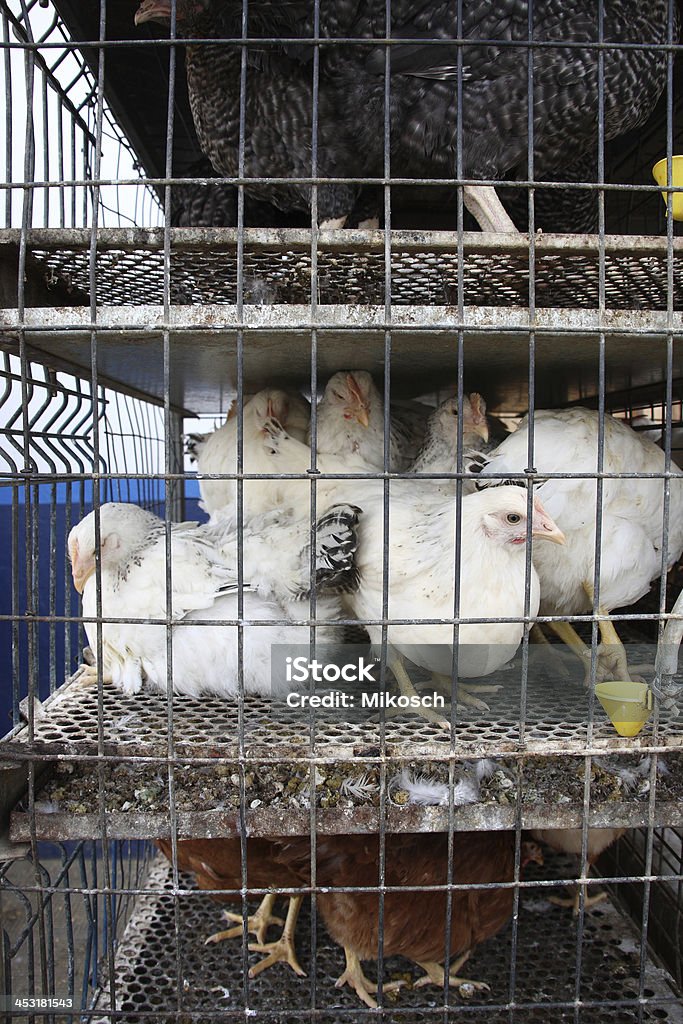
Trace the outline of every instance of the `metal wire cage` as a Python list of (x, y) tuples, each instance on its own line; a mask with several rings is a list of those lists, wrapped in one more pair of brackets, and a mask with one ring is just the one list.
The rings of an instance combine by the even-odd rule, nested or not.
[[(394, 142), (402, 129), (390, 103), (404, 85), (391, 70), (405, 41), (441, 55), (447, 40), (455, 122), (461, 126), (479, 33), (462, 31), (476, 3), (454, 2), (444, 33), (408, 21), (402, 3), (352, 5), (371, 14), (372, 30), (341, 27), (345, 4), (293, 4), (288, 36), (260, 0), (217, 5), (232, 16), (223, 42), (200, 33), (193, 51), (229, 54), (230, 155), (201, 153), (196, 94), (186, 80), (187, 9), (180, 0), (167, 4), (171, 27), (134, 26), (136, 3), (0, 0), (4, 85), (4, 230), (0, 231), (0, 509), (5, 527), (2, 606), (6, 736), (0, 748), (0, 1019), (122, 1021), (450, 1020), (607, 1022), (680, 1021), (682, 724), (674, 701), (659, 700), (638, 739), (617, 737), (576, 662), (529, 643), (534, 625), (570, 618), (586, 645), (593, 684), (600, 657), (600, 572), (588, 614), (531, 614), (532, 562), (527, 554), (520, 644), (507, 666), (488, 680), (503, 686), (486, 707), (449, 706), (449, 728), (417, 717), (306, 715), (247, 691), (244, 639), (267, 623), (248, 614), (244, 551), (253, 485), (284, 474), (249, 472), (245, 406), (259, 389), (278, 385), (311, 399), (311, 438), (318, 436), (318, 401), (332, 373), (357, 369), (373, 372), (384, 410), (380, 468), (349, 474), (347, 501), (371, 482), (383, 499), (381, 615), (374, 622), (340, 611), (343, 627), (380, 627), (378, 687), (392, 690), (389, 564), (395, 553), (390, 498), (406, 476), (390, 464), (392, 401), (421, 398), (429, 409), (450, 394), (457, 398), (456, 470), (436, 473), (455, 508), (454, 575), (470, 556), (460, 526), (469, 481), (462, 423), (468, 392), (479, 391), (507, 429), (529, 414), (531, 440), (521, 480), (543, 483), (533, 441), (538, 409), (584, 407), (598, 411), (596, 517), (611, 483), (643, 473), (603, 473), (608, 413), (662, 446), (663, 536), (674, 536), (669, 508), (683, 423), (679, 228), (671, 215), (677, 194), (671, 158), (665, 186), (652, 184), (651, 164), (675, 155), (679, 75), (678, 6), (669, 0), (659, 41), (614, 42), (609, 36), (610, 1), (595, 4), (593, 34), (554, 46), (558, 60), (594, 59), (595, 137), (588, 162), (547, 174), (532, 141), (543, 125), (535, 116), (534, 59), (557, 42), (540, 38), (536, 16), (545, 3), (518, 4), (527, 35), (493, 40), (503, 61), (514, 51), (522, 69), (523, 156), (513, 174), (469, 173), (462, 127), (455, 132), (452, 165), (407, 169)], [(174, 677), (173, 524), (203, 515), (196, 502), (207, 479), (235, 481), (237, 613), (204, 627), (235, 632), (238, 664), (231, 695), (186, 696)], [(140, 620), (126, 606), (103, 612), (101, 558), (95, 571), (96, 615), (83, 615), (70, 580), (67, 536), (79, 519), (110, 501), (136, 503), (160, 516), (166, 556), (160, 611)], [(329, 165), (329, 83), (347, 59), (364, 68), (369, 50), (379, 51), (380, 131), (375, 164)], [(490, 984), (417, 987), (410, 938), (428, 912), (448, 958), (450, 930), (474, 919), (491, 893), (509, 906), (503, 929), (475, 948), (466, 973)], [(271, 68), (274, 84), (300, 87), (306, 171), (257, 164), (249, 144), (260, 128), (249, 106)], [(124, 693), (103, 672), (106, 629), (114, 619), (165, 630), (165, 686)], [(651, 52), (660, 54), (661, 95), (646, 121), (615, 135), (608, 85), (610, 60)], [(252, 899), (304, 896), (296, 947), (308, 977), (296, 977), (284, 963), (258, 974), (264, 950), (251, 949)], [(682, 583), (679, 564), (667, 574), (665, 553), (646, 598), (609, 614), (624, 640), (652, 660)], [(344, 943), (328, 909), (337, 895), (336, 915), (377, 927), (360, 957), (373, 960), (365, 1006), (349, 988), (335, 988)], [(183, 452), (184, 436), (220, 426), (231, 412), (237, 423), (233, 472), (196, 471)], [(483, 185), (497, 189), (523, 232), (473, 231), (467, 189)], [(508, 836), (510, 863), (506, 877), (462, 876), (462, 857)], [(529, 830), (572, 834), (578, 861), (546, 850), (545, 864), (524, 865)], [(312, 543), (328, 480), (312, 456), (304, 471), (303, 517)], [(306, 593), (285, 628), (305, 627), (316, 651), (322, 620), (313, 564)], [(331, 190), (348, 188), (361, 196), (342, 229), (322, 216)], [(434, 873), (396, 878), (401, 850), (416, 861), (433, 842)], [(553, 907), (548, 898), (567, 879), (578, 886), (577, 916)], [(221, 928), (221, 901), (237, 910), (233, 939), (205, 947), (202, 940)], [(600, 829), (627, 833), (593, 867), (591, 836)], [(451, 616), (454, 680), (462, 626), (457, 590)], [(208, 842), (223, 844), (232, 872), (212, 870)], [(287, 208), (280, 192), (295, 180), (303, 199)], [(394, 955), (396, 928), (405, 933), (408, 960)], [(590, 907), (599, 877), (608, 900)], [(347, 870), (327, 874), (337, 852)], [(84, 655), (83, 626), (97, 639)], [(78, 664), (90, 660), (89, 686)], [(604, 538), (596, 528), (597, 566)]]

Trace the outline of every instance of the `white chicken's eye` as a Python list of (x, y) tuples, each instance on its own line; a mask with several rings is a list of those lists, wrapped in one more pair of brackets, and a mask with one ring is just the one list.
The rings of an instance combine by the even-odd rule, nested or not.
[(513, 524), (518, 524), (521, 520), (521, 515), (514, 513), (509, 513), (506, 517), (508, 523)]
[(346, 400), (345, 399), (345, 396), (336, 391), (333, 391), (333, 395), (338, 399), (342, 401)]

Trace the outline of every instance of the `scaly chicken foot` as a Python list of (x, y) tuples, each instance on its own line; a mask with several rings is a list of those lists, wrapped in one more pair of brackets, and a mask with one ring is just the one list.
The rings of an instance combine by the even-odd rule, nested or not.
[[(639, 677), (632, 674), (633, 670), (629, 666), (624, 646), (611, 620), (607, 617), (598, 623), (602, 642), (598, 650), (598, 657), (601, 662), (612, 674), (611, 679), (629, 681), (644, 681)], [(592, 584), (584, 581), (583, 588), (590, 600), (594, 601), (594, 589)], [(603, 616), (609, 616), (608, 610), (599, 604), (597, 613)]]
[[(596, 663), (595, 682), (618, 679), (638, 681), (640, 677), (633, 675), (633, 669), (628, 666), (625, 651), (611, 622), (605, 621), (598, 623), (603, 641), (598, 647), (596, 653)], [(584, 687), (588, 690), (591, 680), (591, 651), (569, 622), (556, 621), (547, 623), (549, 627), (564, 641), (583, 663), (584, 669)], [(605, 636), (616, 636), (616, 640), (605, 640)], [(599, 614), (606, 614), (605, 609), (599, 608)]]
[[(254, 914), (247, 917), (247, 932), (256, 936), (257, 940), (261, 944), (265, 942), (267, 929), (271, 925), (285, 926), (285, 922), (282, 918), (271, 915), (271, 911), (276, 899), (276, 894), (266, 894)], [(233, 938), (243, 936), (243, 915), (226, 910), (222, 913), (225, 920), (238, 922), (238, 926), (212, 934), (205, 940), (205, 944), (215, 944)]]
[(305, 973), (299, 964), (294, 943), (294, 935), (297, 921), (303, 900), (302, 896), (290, 897), (289, 904), (283, 931), (279, 939), (270, 943), (261, 942), (249, 944), (249, 950), (269, 954), (264, 959), (250, 969), (248, 973), (251, 979), (257, 977), (260, 973), (276, 963), (281, 962), (287, 963), (298, 976), (306, 977)]
[[(490, 986), (486, 983), (463, 978), (457, 975), (457, 972), (468, 959), (471, 951), (468, 950), (449, 967), (449, 986), (459, 989), (461, 997), (466, 998), (478, 991), (490, 991)], [(414, 983), (413, 988), (423, 987), (431, 983), (443, 988), (445, 981), (445, 970), (442, 964), (435, 962), (427, 962), (417, 961), (418, 965), (425, 970), (426, 974)], [(469, 986), (469, 990), (462, 992), (463, 986)]]
[[(459, 681), (456, 684), (456, 699), (458, 711), (472, 708), (483, 711), (490, 711), (490, 706), (484, 701), (472, 695), (478, 693), (498, 693), (503, 687), (499, 684), (487, 684), (463, 683)], [(436, 685), (450, 697), (451, 691), (451, 678), (434, 672), (431, 677)]]
[(463, 201), (466, 208), (477, 221), (483, 231), (503, 232), (519, 234), (518, 230), (505, 209), (493, 186), (470, 186), (463, 186)]
[[(345, 970), (335, 983), (336, 989), (348, 984), (356, 993), (364, 1004), (371, 1008), (377, 1008), (378, 1004), (370, 993), (376, 992), (379, 987), (365, 976), (359, 958), (350, 948), (344, 947), (346, 962)], [(396, 991), (407, 983), (402, 980), (383, 984), (383, 993)]]
[[(403, 657), (394, 651), (390, 656), (388, 666), (395, 678), (401, 695), (409, 697), (420, 697), (412, 682), (405, 667)], [(425, 706), (421, 703), (415, 708), (410, 708), (411, 712), (424, 718), (428, 721), (435, 723), (445, 729), (450, 729), (450, 725), (444, 716), (433, 709)]]
[[(552, 895), (548, 897), (548, 902), (560, 907), (568, 907), (572, 908), (574, 918), (579, 916), (580, 908), (580, 891), (581, 887), (577, 886), (574, 890), (572, 896), (563, 897)], [(584, 909), (586, 910), (607, 900), (607, 893), (602, 891), (594, 895), (585, 894), (584, 899)]]

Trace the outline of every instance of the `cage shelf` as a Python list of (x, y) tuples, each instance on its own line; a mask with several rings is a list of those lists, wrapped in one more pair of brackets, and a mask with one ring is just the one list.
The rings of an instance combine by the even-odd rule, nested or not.
[[(458, 713), (453, 734), (417, 716), (388, 717), (384, 725), (385, 747), (390, 754), (447, 757), (451, 751), (464, 758), (524, 752), (550, 755), (567, 753), (683, 749), (683, 718), (661, 711), (656, 732), (653, 718), (636, 738), (619, 738), (598, 703), (594, 701), (594, 722), (589, 726), (589, 697), (578, 680), (566, 675), (540, 675), (529, 682), (523, 716), (521, 712), (521, 653), (501, 670), (486, 677), (486, 682), (502, 684), (502, 690), (490, 699), (491, 711), (485, 712), (468, 709)], [(155, 691), (126, 696), (111, 684), (104, 684), (100, 703), (96, 686), (81, 687), (77, 674), (36, 709), (32, 738), (26, 725), (7, 736), (0, 749), (5, 756), (89, 756), (100, 752), (110, 757), (191, 758), (240, 757), (238, 702), (210, 696), (197, 699), (176, 695), (173, 699), (173, 739), (170, 745), (167, 696)], [(344, 760), (362, 756), (380, 743), (380, 722), (366, 717), (349, 718), (316, 710), (314, 738), (310, 732), (307, 713), (248, 694), (243, 703), (244, 748), (250, 756), (302, 758), (311, 754)]]
[[(510, 679), (488, 713), (461, 714), (451, 737), (439, 727), (412, 716), (386, 719), (383, 740), (379, 721), (353, 721), (317, 714), (313, 733), (305, 716), (260, 698), (246, 696), (243, 709), (244, 744), (238, 745), (238, 704), (220, 699), (173, 698), (173, 744), (169, 744), (167, 699), (161, 694), (125, 695), (105, 685), (99, 711), (97, 689), (81, 689), (77, 681), (67, 685), (35, 711), (32, 739), (26, 726), (15, 731), (0, 747), (1, 756), (22, 763), (35, 757), (48, 779), (33, 809), (36, 831), (44, 839), (96, 837), (101, 832), (104, 810), (109, 837), (157, 837), (170, 832), (167, 761), (173, 757), (174, 801), (180, 834), (185, 836), (238, 834), (240, 827), (240, 771), (243, 778), (247, 828), (252, 835), (305, 834), (311, 827), (311, 798), (316, 802), (316, 828), (323, 833), (367, 831), (379, 828), (381, 782), (388, 794), (387, 819), (394, 831), (442, 830), (449, 826), (449, 807), (411, 805), (399, 777), (402, 770), (447, 782), (449, 761), (458, 772), (471, 772), (467, 760), (493, 756), (497, 769), (482, 785), (479, 801), (455, 807), (454, 820), (457, 830), (514, 828), (520, 814), (525, 827), (580, 827), (584, 814), (584, 754), (595, 754), (588, 822), (593, 826), (683, 825), (683, 721), (663, 715), (634, 739), (619, 739), (597, 706), (591, 732), (588, 698), (580, 685), (535, 680), (528, 690), (524, 726), (520, 726), (520, 684), (509, 670)], [(647, 772), (622, 783), (615, 769), (640, 766), (653, 749), (663, 755), (665, 763), (651, 808)], [(24, 803), (13, 813), (11, 839), (22, 842), (29, 834), (31, 817)]]
[[(674, 239), (670, 253), (664, 238), (606, 238), (602, 251), (593, 236), (543, 236), (535, 241), (533, 312), (529, 309), (529, 237), (465, 234), (461, 260), (454, 233), (397, 231), (391, 234), (391, 303), (384, 294), (386, 263), (383, 232), (321, 231), (317, 246), (315, 303), (311, 305), (311, 232), (300, 230), (250, 229), (244, 232), (244, 306), (237, 307), (237, 232), (233, 229), (174, 229), (169, 232), (169, 309), (164, 311), (165, 234), (159, 229), (103, 229), (95, 235), (80, 229), (47, 229), (28, 232), (26, 306), (22, 319), (12, 307), (16, 294), (19, 233), (0, 231), (0, 254), (4, 272), (1, 346), (16, 350), (18, 330), (23, 329), (31, 358), (91, 376), (91, 331), (97, 330), (98, 372), (106, 382), (162, 402), (164, 397), (163, 331), (169, 329), (171, 401), (179, 409), (208, 413), (225, 407), (225, 397), (236, 378), (238, 334), (244, 332), (244, 386), (251, 390), (276, 380), (300, 386), (310, 378), (310, 329), (318, 330), (318, 371), (324, 376), (348, 364), (381, 373), (386, 328), (392, 331), (395, 393), (418, 394), (443, 385), (444, 369), (452, 364), (455, 378), (458, 330), (463, 329), (468, 386), (485, 392), (491, 408), (526, 406), (530, 329), (536, 334), (537, 401), (549, 405), (596, 398), (599, 374), (597, 338), (606, 338), (606, 384), (608, 393), (641, 390), (640, 398), (659, 397), (667, 372), (667, 335), (683, 332), (683, 287), (676, 267), (683, 239)], [(674, 345), (673, 374), (676, 395), (683, 371), (680, 345)], [(92, 240), (96, 240), (95, 295), (90, 295), (89, 258)], [(600, 287), (600, 266), (604, 265), (604, 297)]]
[[(449, 829), (450, 813), (447, 805), (427, 806), (410, 803), (405, 778), (424, 777), (446, 785), (449, 765), (408, 754), (404, 761), (387, 764), (385, 775), (386, 806), (380, 807), (381, 768), (376, 749), (374, 759), (265, 762), (249, 757), (244, 768), (244, 806), (241, 810), (239, 762), (176, 763), (173, 770), (173, 796), (177, 833), (182, 839), (247, 834), (251, 836), (309, 835), (312, 819), (318, 835), (379, 832), (382, 819), (388, 832), (437, 832)], [(595, 760), (591, 768), (590, 805), (584, 806), (584, 758), (541, 756), (495, 759), (478, 787), (478, 801), (459, 803), (465, 780), (476, 778), (473, 763), (455, 764), (456, 803), (451, 814), (455, 831), (527, 828), (580, 828), (585, 817), (592, 828), (612, 827), (677, 826), (683, 824), (683, 754), (668, 753), (659, 759), (655, 802), (650, 807), (649, 761), (633, 754)], [(109, 839), (150, 839), (170, 836), (169, 779), (164, 765), (131, 762), (99, 765), (68, 762), (44, 769), (44, 781), (31, 810), (25, 798), (11, 816), (10, 840), (21, 843), (32, 836), (49, 841), (99, 838), (105, 829)]]
[[(327, 1024), (358, 1020), (359, 1000), (348, 988), (336, 989), (333, 984), (343, 968), (343, 955), (320, 925), (317, 932), (315, 976), (297, 979), (284, 964), (272, 968), (253, 981), (244, 980), (242, 945), (238, 939), (207, 947), (202, 938), (222, 928), (221, 907), (204, 894), (191, 889), (191, 879), (180, 875), (181, 896), (174, 898), (170, 865), (159, 859), (152, 864), (146, 885), (158, 891), (140, 896), (116, 953), (113, 979), (114, 1005), (106, 981), (95, 999), (93, 1024), (109, 1024), (111, 1008), (124, 1013), (128, 1023), (166, 1021), (171, 1013), (185, 1013), (199, 1024), (214, 1020), (217, 1011), (241, 1015), (246, 1004), (263, 1024), (280, 1024), (283, 1013), (310, 1010), (313, 985), (316, 991), (316, 1019)], [(682, 1024), (683, 1012), (669, 975), (646, 956), (643, 969), (643, 1002), (639, 1008), (640, 942), (635, 932), (610, 901), (586, 912), (582, 939), (579, 1017), (575, 1016), (577, 945), (577, 926), (568, 914), (547, 902), (545, 889), (522, 889), (516, 952), (515, 1019), (542, 1024), (549, 1019), (593, 1024), (661, 1021)], [(502, 934), (479, 946), (468, 963), (468, 976), (488, 980), (492, 992), (474, 994), (468, 1015), (479, 1019), (484, 1012), (490, 1024), (508, 1022), (510, 1011), (502, 1008), (508, 999), (513, 934), (509, 926)], [(413, 1023), (436, 1020), (434, 1008), (443, 1005), (443, 994), (434, 988), (420, 990), (403, 988), (394, 999), (386, 995), (384, 1005), (408, 1012)], [(570, 876), (575, 868), (563, 858), (550, 856), (543, 868), (527, 872), (525, 878), (559, 879)], [(297, 926), (297, 943), (304, 968), (310, 971), (310, 917), (305, 907)], [(417, 977), (406, 960), (388, 957), (384, 964), (383, 979)], [(453, 1009), (465, 1006), (453, 989), (448, 999)], [(363, 964), (368, 976), (376, 977), (374, 963)], [(617, 1000), (633, 1000), (633, 1005), (614, 1005)], [(248, 962), (256, 963), (260, 955), (251, 953)]]

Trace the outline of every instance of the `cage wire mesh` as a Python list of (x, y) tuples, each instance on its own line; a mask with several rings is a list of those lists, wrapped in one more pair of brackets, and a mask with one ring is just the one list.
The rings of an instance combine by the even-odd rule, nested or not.
[[(3, 518), (3, 741), (0, 750), (0, 1019), (64, 1021), (362, 1020), (681, 1021), (683, 736), (676, 679), (659, 683), (650, 716), (637, 736), (617, 735), (594, 692), (605, 666), (614, 679), (612, 622), (647, 683), (680, 589), (678, 478), (683, 441), (680, 256), (674, 152), (679, 113), (678, 4), (605, 0), (581, 6), (584, 22), (553, 21), (554, 0), (507, 4), (502, 34), (479, 3), (222, 3), (1, 1), (4, 229), (0, 234), (0, 512)], [(530, 525), (521, 537), (520, 604), (467, 605), (464, 570), (485, 588), (493, 554), (467, 535), (468, 516), (484, 460), (515, 430), (529, 442), (503, 473), (531, 522), (534, 494), (592, 479), (596, 487), (547, 508), (574, 544), (570, 512), (585, 503), (589, 597), (572, 608), (536, 602)], [(431, 623), (449, 632), (439, 664), (450, 700), (442, 714), (303, 712), (270, 694), (271, 649), (257, 689), (252, 654), (265, 635), (324, 659), (331, 621), (346, 658), (361, 651), (372, 662), (371, 694), (408, 690), (392, 637)], [(434, 535), (448, 602), (426, 601), (413, 577), (408, 605), (396, 614), (395, 575), (407, 550), (419, 564), (421, 519), (400, 536), (401, 507), (428, 518), (429, 500), (452, 528)], [(627, 488), (659, 486), (649, 510), (651, 573), (638, 595), (604, 605), (615, 544), (635, 577), (647, 556), (618, 524), (636, 519)], [(463, 630), (519, 623), (509, 656), (469, 675), (499, 689), (482, 700), (454, 687), (470, 656)], [(126, 537), (106, 519), (108, 502), (135, 504), (157, 515), (153, 534), (119, 568), (112, 599), (110, 557)], [(588, 121), (563, 132), (560, 108), (544, 120), (544, 83), (557, 69), (557, 93), (581, 80)], [(455, 399), (445, 463), (420, 445), (426, 419), (445, 399)], [(596, 413), (585, 471), (563, 412), (579, 407)], [(505, 165), (475, 164), (470, 140), (483, 137), (494, 150), (511, 134), (518, 154)], [(405, 111), (418, 127), (432, 115), (445, 136), (415, 157)], [(563, 411), (554, 448), (567, 454), (548, 469), (543, 409)], [(181, 601), (204, 584), (206, 551), (223, 574), (211, 600)], [(430, 660), (404, 643), (411, 683), (430, 684)], [(93, 510), (92, 565), (68, 535)], [(288, 557), (287, 599), (266, 600), (263, 589)], [(615, 465), (612, 417), (630, 429), (628, 453)], [(188, 693), (221, 639), (208, 694)], [(574, 653), (563, 650), (548, 626), (572, 622)], [(215, 507), (230, 502), (212, 534), (193, 526)], [(332, 503), (345, 506), (334, 526), (335, 563), (324, 517)], [(221, 903), (232, 908), (232, 935), (204, 947), (224, 926)], [(397, 463), (395, 445), (413, 432), (414, 452)], [(566, 881), (577, 913), (553, 905)], [(496, 93), (493, 69), (505, 67), (509, 89)], [(668, 166), (655, 186), (650, 167), (664, 157)], [(353, 596), (374, 585), (374, 607)], [(614, 98), (623, 67), (628, 100)], [(491, 135), (498, 107), (510, 123)], [(551, 643), (531, 643), (543, 623)]]

